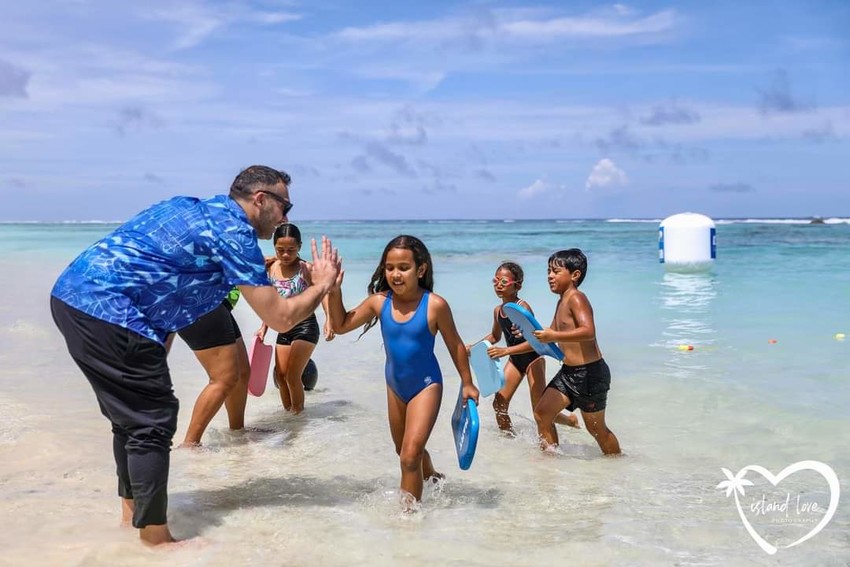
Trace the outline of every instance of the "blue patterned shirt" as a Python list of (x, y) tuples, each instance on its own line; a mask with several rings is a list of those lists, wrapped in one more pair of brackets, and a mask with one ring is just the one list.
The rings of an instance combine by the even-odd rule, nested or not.
[(219, 305), (235, 285), (265, 286), (270, 284), (255, 231), (241, 207), (227, 195), (220, 195), (206, 200), (189, 197), (176, 197), (151, 206), (84, 251), (60, 276), (52, 291), (54, 297), (93, 317), (128, 329), (163, 344), (168, 334), (187, 326)]

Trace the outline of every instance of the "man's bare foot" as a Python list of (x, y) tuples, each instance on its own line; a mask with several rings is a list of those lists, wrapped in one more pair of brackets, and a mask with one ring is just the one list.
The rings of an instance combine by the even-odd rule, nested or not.
[(200, 441), (185, 439), (181, 444), (177, 446), (177, 449), (198, 449), (203, 447)]
[(167, 524), (162, 524), (160, 525), (149, 525), (142, 528), (139, 531), (140, 538), (143, 544), (150, 546), (158, 546), (164, 544), (173, 543), (177, 542), (170, 532)]

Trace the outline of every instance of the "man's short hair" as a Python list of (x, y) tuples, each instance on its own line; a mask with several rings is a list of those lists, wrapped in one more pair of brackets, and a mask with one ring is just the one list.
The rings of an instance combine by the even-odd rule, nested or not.
[(253, 193), (258, 190), (276, 185), (282, 183), (288, 187), (291, 181), (290, 175), (283, 171), (279, 171), (269, 167), (260, 165), (252, 165), (239, 173), (234, 180), (230, 189), (230, 197), (244, 197)]

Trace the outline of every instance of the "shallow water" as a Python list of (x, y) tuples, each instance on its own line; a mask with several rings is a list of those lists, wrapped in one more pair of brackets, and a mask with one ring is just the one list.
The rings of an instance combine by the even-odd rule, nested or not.
[[(577, 246), (587, 250), (591, 265), (583, 288), (593, 302), (601, 347), (614, 373), (607, 417), (627, 456), (604, 459), (588, 432), (562, 429), (560, 454), (543, 454), (537, 449), (527, 387), (521, 386), (510, 409), (519, 435), (513, 440), (499, 434), (488, 399), (481, 404), (482, 432), (472, 469), (459, 471), (448, 424), (459, 381), (441, 341), (437, 348), (446, 383), (442, 411), (428, 448), (447, 480), (428, 488), (418, 514), (402, 514), (398, 502), (398, 464), (388, 432), (380, 334), (375, 329), (357, 342), (355, 332), (319, 346), (314, 355), (321, 376), (302, 416), (285, 415), (271, 385), (263, 397), (249, 399), (247, 422), (254, 431), (229, 433), (223, 411), (210, 425), (203, 449), (172, 452), (169, 517), (175, 536), (201, 540), (169, 552), (139, 546), (135, 530), (120, 529), (109, 429), (84, 378), (72, 363), (49, 317), (47, 298), (54, 279), (75, 254), (109, 228), (101, 225), (0, 225), (0, 287), (6, 294), (0, 313), (0, 565), (424, 565), (552, 565), (846, 565), (850, 560), (850, 459), (847, 455), (850, 343), (832, 338), (838, 332), (850, 333), (849, 225), (720, 224), (718, 262), (711, 274), (666, 274), (656, 262), (655, 225), (648, 223), (299, 223), (305, 235), (331, 234), (346, 258), (346, 305), (362, 300), (367, 280), (386, 241), (402, 231), (422, 237), (435, 257), (436, 291), (448, 299), (463, 338), (469, 343), (487, 334), (495, 299), (488, 281), (502, 258), (519, 260), (527, 270), (523, 295), (546, 324), (555, 303), (545, 284), (545, 259), (554, 249)], [(732, 497), (717, 489), (725, 474), (757, 463), (776, 473), (802, 459), (823, 461), (836, 472), (843, 494), (834, 517), (817, 536), (768, 556), (746, 532)], [(739, 497), (744, 511), (761, 533), (787, 545), (811, 527), (752, 512), (757, 498), (784, 499), (787, 492), (827, 505), (827, 483), (812, 471), (795, 474), (774, 489), (761, 482)], [(177, 439), (182, 438), (194, 400), (206, 377), (186, 345), (177, 340), (170, 361), (176, 391), (182, 403)], [(234, 311), (245, 335), (254, 332), (259, 322), (243, 302)], [(554, 361), (547, 361), (547, 376), (556, 372)]]

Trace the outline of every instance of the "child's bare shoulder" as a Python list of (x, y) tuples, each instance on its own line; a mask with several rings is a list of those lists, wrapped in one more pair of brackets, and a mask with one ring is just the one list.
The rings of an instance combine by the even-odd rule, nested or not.
[(584, 307), (590, 307), (590, 303), (589, 299), (585, 293), (577, 289), (574, 289), (567, 295), (565, 304), (567, 308), (571, 310)]
[(448, 308), (448, 304), (446, 300), (441, 296), (436, 293), (432, 292), (430, 294), (430, 305), (431, 305), (437, 308)]

